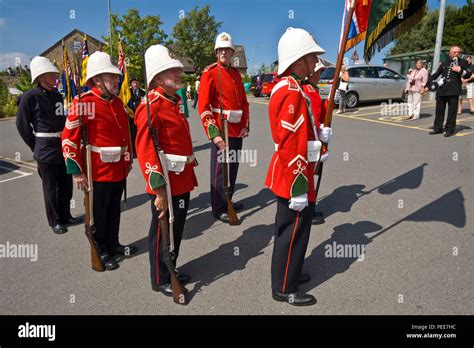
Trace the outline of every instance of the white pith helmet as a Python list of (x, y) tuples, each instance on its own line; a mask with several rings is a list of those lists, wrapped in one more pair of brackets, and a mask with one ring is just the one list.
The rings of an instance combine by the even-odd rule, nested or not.
[(112, 64), (110, 57), (107, 53), (98, 51), (97, 51), (89, 56), (87, 64), (87, 73), (85, 85), (88, 87), (92, 87), (92, 78), (101, 74), (107, 73), (119, 75), (123, 75), (119, 68)]
[(147, 74), (147, 80), (146, 82), (148, 87), (155, 76), (159, 73), (172, 68), (179, 68), (183, 69), (184, 65), (178, 60), (171, 57), (168, 50), (165, 46), (156, 44), (158, 45), (153, 45), (148, 48), (145, 53), (145, 62)]
[(40, 56), (35, 56), (32, 60), (30, 64), (30, 69), (31, 73), (32, 83), (35, 83), (37, 78), (41, 75), (48, 73), (55, 73), (59, 74), (58, 70), (54, 65), (48, 58)]
[(229, 33), (223, 32), (218, 35), (215, 42), (215, 46), (214, 50), (215, 52), (220, 48), (231, 48), (235, 53), (235, 47), (234, 49), (232, 37)]
[(319, 71), (326, 69), (326, 67), (321, 61), (320, 59), (317, 64), (316, 62), (316, 64), (314, 70), (315, 74), (316, 73)]
[(310, 53), (324, 54), (325, 50), (318, 45), (310, 33), (303, 29), (289, 27), (279, 40), (278, 47), (278, 75), (282, 74), (296, 61), (302, 57)]

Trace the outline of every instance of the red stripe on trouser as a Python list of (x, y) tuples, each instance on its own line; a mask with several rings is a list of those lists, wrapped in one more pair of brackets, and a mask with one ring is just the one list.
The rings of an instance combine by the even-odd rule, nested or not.
[(160, 220), (158, 217), (158, 228), (157, 235), (158, 233), (156, 244), (156, 251), (155, 256), (156, 254), (155, 262), (156, 264), (157, 284), (160, 285), (159, 268), (159, 248), (160, 230)]
[(292, 244), (293, 246), (294, 238), (295, 234), (298, 223), (299, 217), (299, 212), (297, 212), (295, 225), (294, 228), (292, 235), (292, 236), (288, 253), (287, 261), (284, 279), (282, 290), (282, 293), (285, 293), (286, 289), (286, 285), (288, 270), (291, 258)]
[(219, 169), (218, 164), (218, 156), (216, 159), (215, 173), (214, 182), (214, 195), (213, 199), (211, 203), (213, 212), (215, 211), (216, 198), (217, 190), (217, 185), (216, 187), (217, 181), (217, 177)]

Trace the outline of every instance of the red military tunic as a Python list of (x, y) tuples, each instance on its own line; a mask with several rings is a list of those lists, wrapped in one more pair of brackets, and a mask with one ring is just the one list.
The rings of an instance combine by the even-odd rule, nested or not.
[[(68, 174), (77, 174), (84, 173), (85, 150), (81, 143), (82, 131), (81, 122), (88, 127), (88, 143), (94, 147), (91, 152), (92, 170), (92, 180), (98, 182), (117, 182), (127, 178), (132, 158), (130, 154), (131, 145), (129, 132), (128, 115), (121, 100), (115, 96), (109, 100), (102, 96), (100, 90), (95, 87), (81, 95), (81, 100), (79, 105), (79, 96), (75, 97), (69, 111), (62, 137), (62, 148)], [(104, 147), (121, 147), (120, 158), (117, 162), (103, 162), (98, 149)]]
[[(249, 129), (249, 105), (246, 96), (245, 90), (239, 72), (233, 67), (226, 68), (222, 66), (218, 66), (218, 63), (214, 63), (206, 68), (203, 73), (199, 90), (198, 109), (203, 126), (209, 139), (212, 139), (217, 136), (221, 136), (221, 131), (222, 127), (219, 110), (220, 108), (220, 84), (222, 87), (222, 106), (225, 117), (229, 111), (233, 111), (235, 115), (241, 114), (239, 123), (232, 123), (232, 121), (237, 121), (239, 116), (232, 115), (228, 118), (228, 136), (238, 138), (243, 127)], [(219, 70), (220, 74), (221, 83), (219, 81)]]
[(272, 137), (277, 147), (271, 161), (267, 175), (265, 185), (276, 195), (287, 199), (307, 193), (309, 202), (315, 202), (316, 198), (314, 187), (314, 175), (316, 162), (308, 162), (308, 141), (316, 140), (306, 100), (303, 95), (302, 87), (292, 75), (283, 78), (273, 89), (269, 105), (269, 117)]
[[(192, 140), (189, 125), (183, 111), (181, 98), (176, 94), (172, 97), (165, 94), (162, 88), (158, 87), (149, 92), (149, 99), (152, 122), (152, 127), (158, 130), (158, 138), (159, 144), (165, 154), (185, 156), (193, 156)], [(146, 182), (146, 191), (151, 194), (155, 194), (155, 190), (165, 184), (162, 165), (156, 153), (152, 137), (149, 131), (147, 121), (147, 112), (146, 99), (143, 99), (136, 111), (135, 116), (135, 124), (137, 125), (136, 148), (137, 155), (141, 170)], [(195, 161), (185, 164), (183, 172), (178, 172), (168, 171), (171, 189), (171, 194), (174, 196), (192, 191), (197, 184), (197, 180), (194, 171)]]

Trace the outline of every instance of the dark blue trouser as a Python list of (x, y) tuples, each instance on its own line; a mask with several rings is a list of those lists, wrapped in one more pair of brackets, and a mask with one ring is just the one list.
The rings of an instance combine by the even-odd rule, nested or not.
[[(223, 176), (221, 159), (225, 157), (223, 153), (217, 149), (216, 145), (212, 141), (211, 146), (211, 159), (210, 163), (211, 169), (210, 181), (211, 203), (213, 214), (217, 217), (223, 213), (227, 212), (227, 207), (223, 191)], [(229, 175), (231, 190), (231, 198), (233, 194), (239, 166), (237, 152), (242, 149), (243, 139), (241, 138), (229, 138), (229, 149), (234, 151), (234, 157), (236, 160), (229, 164), (229, 169), (230, 175)]]
[(65, 163), (62, 160), (60, 164), (53, 164), (38, 162), (38, 173), (42, 180), (44, 200), (48, 222), (50, 226), (54, 226), (57, 224), (62, 224), (66, 223), (66, 220), (71, 217), (70, 210), (70, 202), (73, 192), (72, 176), (68, 174), (67, 175)]
[(271, 268), (271, 282), (273, 291), (281, 293), (293, 293), (297, 291), (298, 287), (298, 280), (302, 272), (305, 255), (308, 245), (313, 213), (315, 204), (311, 203), (299, 213), (289, 208), (289, 200), (281, 197), (277, 197), (277, 208), (274, 231), (275, 235), (273, 249)]
[(117, 182), (93, 182), (93, 207), (94, 219), (96, 230), (94, 234), (95, 241), (99, 244), (100, 252), (107, 252), (119, 245), (119, 233), (121, 210), (121, 199), (125, 184), (125, 179)]
[[(157, 196), (149, 194), (151, 202), (151, 208), (152, 218), (149, 233), (148, 242), (151, 282), (152, 286), (157, 285), (170, 284), (170, 273), (164, 262), (163, 253), (163, 248), (161, 232), (161, 227), (159, 224), (158, 213), (154, 204), (156, 197)], [(174, 253), (176, 257), (175, 264), (178, 256), (188, 210), (190, 197), (190, 193), (188, 192), (181, 195), (173, 196), (172, 200), (174, 216), (174, 222), (173, 231), (175, 248)], [(169, 213), (167, 213), (167, 219), (169, 219)]]

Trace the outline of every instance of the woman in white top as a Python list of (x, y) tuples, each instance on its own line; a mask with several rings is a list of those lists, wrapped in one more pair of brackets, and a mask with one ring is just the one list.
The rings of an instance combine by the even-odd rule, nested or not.
[(415, 68), (408, 73), (407, 78), (407, 84), (405, 89), (405, 93), (407, 93), (408, 97), (409, 119), (416, 120), (420, 118), (421, 104), (421, 93), (424, 87), (428, 80), (428, 71), (424, 68), (424, 64), (422, 60), (417, 60)]
[[(465, 99), (467, 99), (469, 104), (470, 110), (470, 114), (473, 115), (474, 113), (474, 74), (468, 79), (462, 79), (463, 85), (465, 84), (466, 86), (466, 90), (467, 90)], [(469, 55), (466, 59), (471, 69), (472, 70), (474, 66), (472, 62), (472, 57), (470, 56)], [(459, 102), (458, 115), (462, 109), (462, 104), (461, 95), (459, 99)]]
[(349, 79), (349, 75), (346, 69), (345, 65), (342, 65), (339, 77), (340, 77), (340, 81), (338, 89), (339, 95), (339, 109), (336, 113), (340, 114), (341, 113), (345, 112), (346, 102), (345, 96), (348, 86)]

